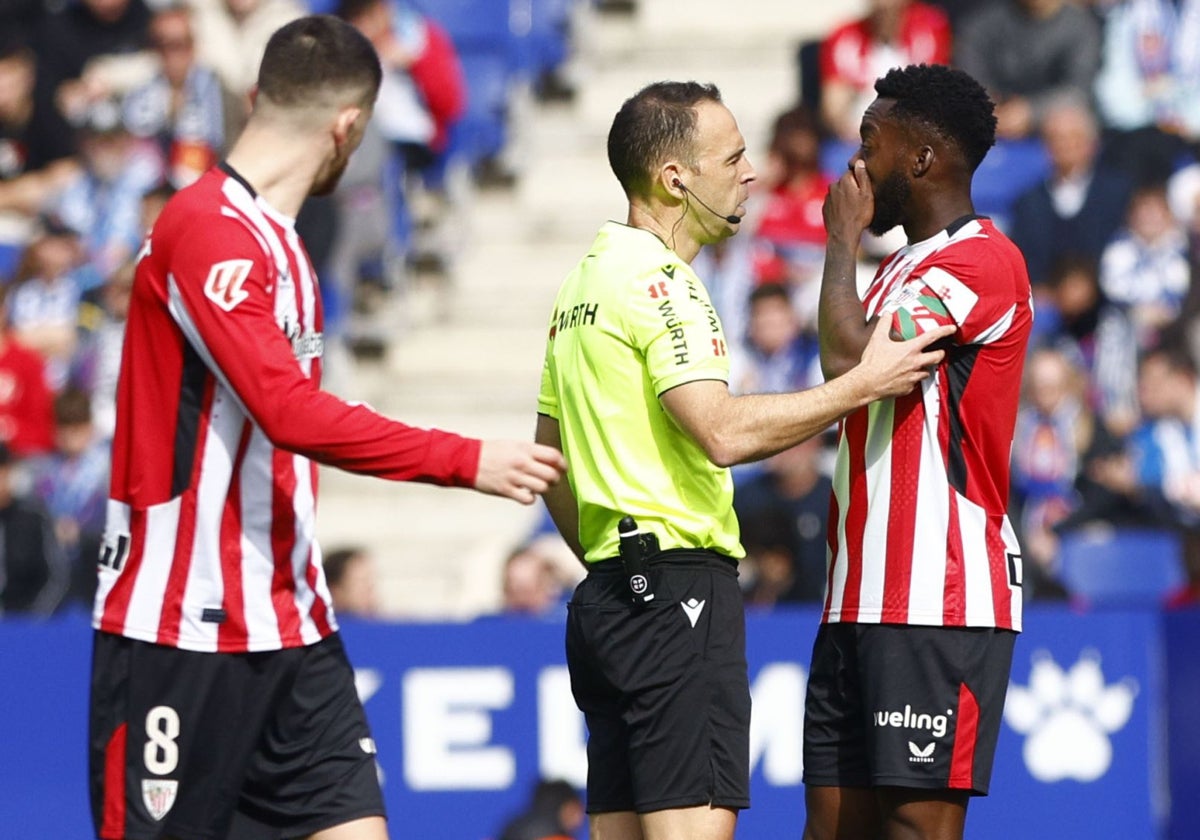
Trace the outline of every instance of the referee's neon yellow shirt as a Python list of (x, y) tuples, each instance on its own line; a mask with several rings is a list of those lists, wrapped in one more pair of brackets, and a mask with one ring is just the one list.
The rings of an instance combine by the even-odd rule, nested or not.
[(699, 445), (673, 421), (660, 402), (659, 395), (676, 386), (698, 380), (728, 381), (729, 363), (723, 330), (706, 290), (689, 265), (649, 232), (610, 221), (602, 227), (588, 254), (568, 276), (559, 290), (550, 324), (538, 404), (539, 412), (558, 420), (572, 488), (579, 507), (579, 537), (589, 563), (618, 556), (618, 519), (632, 514), (643, 531), (655, 532), (662, 548), (709, 548), (735, 558), (744, 556), (733, 504), (733, 484), (730, 471), (713, 464)]

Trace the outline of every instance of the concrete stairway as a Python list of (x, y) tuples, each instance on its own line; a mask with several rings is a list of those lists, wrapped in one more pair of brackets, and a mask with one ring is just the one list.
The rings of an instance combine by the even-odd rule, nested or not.
[[(808, 0), (687, 0), (641, 0), (634, 15), (600, 15), (581, 2), (572, 72), (580, 93), (571, 105), (521, 107), (513, 151), (522, 176), (513, 191), (477, 193), (472, 199), (465, 252), (450, 286), (415, 285), (389, 305), (388, 323), (395, 325), (390, 351), (380, 363), (360, 363), (350, 368), (340, 390), (410, 424), (440, 427), (482, 437), (531, 438), (547, 319), (558, 283), (584, 251), (601, 222), (625, 217), (623, 196), (605, 161), (605, 137), (613, 115), (624, 99), (648, 82), (671, 78), (716, 82), (738, 119), (756, 165), (766, 164), (762, 152), (773, 116), (794, 101), (798, 90), (794, 54), (796, 44), (861, 11), (861, 2), (831, 4)], [(324, 470), (318, 532), (325, 549), (348, 542), (367, 546), (376, 557), (384, 603), (390, 615), (424, 618), (468, 617), (495, 608), (504, 554), (527, 534), (539, 511), (471, 492), (385, 482)]]

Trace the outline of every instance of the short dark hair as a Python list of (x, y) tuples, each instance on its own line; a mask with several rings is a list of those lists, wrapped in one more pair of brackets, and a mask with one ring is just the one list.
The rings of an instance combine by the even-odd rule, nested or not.
[(649, 188), (652, 170), (668, 158), (676, 156), (690, 162), (697, 119), (696, 106), (705, 101), (721, 103), (721, 95), (716, 85), (691, 82), (658, 82), (647, 86), (625, 101), (615, 117), (608, 135), (607, 148), (610, 165), (627, 196), (644, 194)]
[(365, 554), (365, 550), (358, 546), (345, 546), (330, 551), (324, 554), (322, 562), (328, 585), (335, 586), (339, 584), (344, 576), (348, 567), (353, 560)]
[(772, 126), (770, 145), (772, 151), (779, 152), (785, 138), (790, 135), (801, 132), (807, 132), (820, 138), (821, 129), (819, 120), (813, 109), (802, 103), (786, 110), (777, 115)]
[(766, 282), (758, 285), (753, 289), (748, 297), (748, 301), (751, 306), (763, 300), (777, 299), (781, 300), (790, 305), (791, 303), (791, 296), (787, 287), (784, 283), (776, 282)]
[(339, 18), (346, 21), (351, 22), (363, 15), (365, 13), (383, 2), (383, 0), (340, 0), (334, 10), (334, 14)]
[(1196, 362), (1185, 346), (1179, 343), (1171, 342), (1165, 342), (1147, 349), (1141, 356), (1138, 363), (1140, 367), (1155, 359), (1161, 360), (1171, 372), (1185, 375), (1194, 379), (1199, 375)]
[(331, 15), (309, 15), (288, 23), (276, 31), (269, 40), (260, 66), (257, 83), (259, 95), (280, 106), (295, 106), (307, 103), (317, 90), (361, 90), (365, 101), (373, 101), (383, 77), (378, 56), (369, 40), (350, 24)]
[(1082, 274), (1089, 277), (1094, 285), (1098, 287), (1099, 267), (1099, 260), (1093, 255), (1071, 251), (1066, 251), (1052, 261), (1046, 279), (1047, 287), (1056, 288), (1062, 285), (1066, 279)]
[(923, 125), (957, 146), (972, 171), (979, 165), (995, 142), (996, 121), (993, 102), (980, 84), (965, 72), (948, 66), (920, 64), (893, 69), (874, 83), (878, 97), (896, 101), (891, 116), (898, 120)]
[(87, 391), (73, 386), (68, 386), (57, 395), (54, 401), (54, 414), (57, 425), (61, 426), (86, 424), (92, 422), (92, 410), (91, 397)]

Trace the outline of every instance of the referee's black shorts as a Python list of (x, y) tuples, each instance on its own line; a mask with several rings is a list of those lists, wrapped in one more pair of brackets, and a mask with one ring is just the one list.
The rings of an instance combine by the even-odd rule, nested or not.
[(384, 815), (373, 740), (354, 686), (353, 672), (337, 633), (310, 646), (252, 653), (210, 653), (176, 649), (100, 632), (94, 638), (90, 720), (90, 792), (97, 836), (106, 840), (150, 840), (164, 836), (186, 840), (251, 840), (302, 837), (359, 818)]
[(735, 561), (712, 552), (674, 550), (652, 560), (650, 569), (655, 600), (635, 608), (618, 560), (599, 562), (577, 588), (568, 607), (566, 646), (573, 693), (588, 725), (588, 813), (635, 811), (641, 813), (707, 804), (734, 809), (749, 807), (749, 746), (750, 698), (745, 648), (744, 610)]

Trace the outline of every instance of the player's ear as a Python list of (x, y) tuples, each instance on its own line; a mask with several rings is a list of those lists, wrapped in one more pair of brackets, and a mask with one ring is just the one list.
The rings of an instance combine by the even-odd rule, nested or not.
[(924, 145), (919, 148), (913, 162), (912, 175), (915, 179), (927, 174), (933, 163), (935, 158), (935, 153), (932, 147), (928, 145)]
[(363, 110), (357, 106), (348, 106), (343, 108), (338, 109), (337, 115), (334, 121), (334, 133), (339, 146), (346, 141), (346, 138), (350, 136), (350, 132), (354, 132), (354, 126), (359, 120), (359, 116)]
[(339, 148), (344, 145), (354, 132), (356, 125), (364, 110), (358, 106), (346, 106), (339, 109), (334, 121), (333, 132), (335, 143)]

